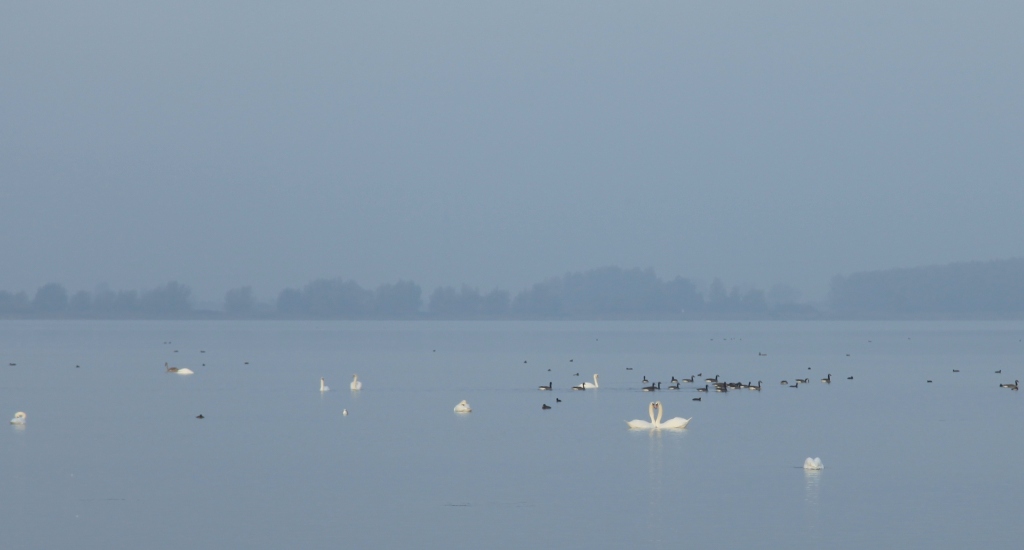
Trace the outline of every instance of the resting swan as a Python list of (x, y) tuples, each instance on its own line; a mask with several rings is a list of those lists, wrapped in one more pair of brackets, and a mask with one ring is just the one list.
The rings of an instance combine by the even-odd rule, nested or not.
[(325, 381), (323, 377), (321, 377), (320, 382), (320, 391), (323, 392), (329, 391), (330, 389), (325, 383)]
[(627, 422), (629, 427), (635, 429), (653, 429), (655, 420), (654, 409), (656, 405), (654, 401), (649, 404), (649, 410), (650, 422), (637, 419), (632, 420)]
[(181, 375), (188, 375), (193, 374), (193, 371), (187, 368), (170, 367), (165, 361), (165, 367), (167, 372), (171, 373), (175, 373)]
[(656, 429), (680, 429), (685, 428), (691, 419), (685, 419), (681, 417), (675, 417), (663, 422), (662, 421), (663, 409), (659, 400), (655, 405), (658, 410), (658, 414), (655, 423)]
[(358, 375), (354, 374), (353, 376), (353, 380), (350, 385), (350, 389), (353, 390), (359, 390), (362, 388), (362, 384), (358, 379)]
[(471, 412), (471, 408), (468, 404), (466, 400), (463, 400), (454, 407), (454, 412), (459, 413), (467, 413)]
[(10, 424), (21, 425), (25, 424), (26, 417), (26, 413), (20, 411), (15, 414), (13, 418), (10, 422)]
[(823, 470), (823, 464), (820, 458), (811, 458), (809, 457), (805, 459), (803, 467), (806, 470)]
[(598, 381), (599, 375), (594, 373), (593, 378), (594, 382), (592, 384), (588, 382), (584, 382), (582, 385), (584, 389), (596, 389), (600, 386), (598, 386)]
[[(664, 422), (661, 421), (663, 413), (660, 401), (658, 402), (652, 402), (649, 406), (649, 414), (651, 422), (640, 420), (627, 421), (628, 427), (636, 429), (680, 429), (685, 428), (690, 420), (679, 417), (675, 417)], [(656, 408), (658, 411), (657, 417), (653, 414)]]

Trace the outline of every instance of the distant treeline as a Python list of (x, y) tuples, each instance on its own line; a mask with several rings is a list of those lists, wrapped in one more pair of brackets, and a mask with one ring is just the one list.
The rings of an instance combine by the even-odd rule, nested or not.
[(851, 318), (979, 318), (1024, 317), (1024, 258), (983, 262), (956, 263), (947, 265), (855, 273), (848, 276), (837, 276), (832, 280), (830, 298), (832, 316)]
[(115, 291), (102, 287), (93, 292), (83, 290), (70, 294), (61, 284), (49, 283), (39, 288), (31, 299), (25, 292), (0, 291), (0, 316), (9, 318), (34, 317), (103, 318), (142, 318), (187, 317), (194, 312), (191, 302), (191, 290), (186, 286), (176, 282), (171, 282), (154, 289), (142, 292), (121, 290)]
[(363, 319), (601, 319), (632, 318), (727, 318), (813, 317), (818, 314), (812, 307), (789, 301), (767, 300), (764, 290), (728, 288), (717, 278), (706, 292), (700, 292), (692, 281), (680, 277), (667, 281), (658, 278), (652, 270), (606, 267), (549, 279), (514, 295), (505, 290), (496, 289), (486, 293), (469, 286), (436, 288), (425, 300), (422, 288), (414, 282), (400, 281), (369, 289), (342, 278), (315, 280), (301, 288), (289, 288), (280, 292), (273, 304), (260, 303), (249, 286), (233, 289), (226, 292), (223, 311), (203, 311), (195, 309), (187, 286), (174, 281), (145, 292), (99, 289), (94, 292), (80, 291), (70, 294), (61, 284), (51, 283), (39, 288), (32, 299), (24, 292), (15, 293), (0, 291), (0, 316), (11, 318), (196, 318)]

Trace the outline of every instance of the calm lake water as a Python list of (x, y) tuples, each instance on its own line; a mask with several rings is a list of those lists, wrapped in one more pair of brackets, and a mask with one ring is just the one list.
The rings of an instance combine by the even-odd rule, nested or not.
[[(1012, 322), (763, 322), (8, 322), (0, 326), (0, 531), (0, 548), (628, 548), (1020, 548), (1023, 535), (1024, 394), (997, 387), (1024, 376), (1024, 323)], [(764, 382), (763, 390), (698, 394), (703, 382), (653, 394), (640, 391), (642, 377), (662, 382), (697, 374), (729, 381)], [(667, 416), (694, 417), (685, 431), (630, 431), (624, 421), (647, 418), (647, 405), (658, 398)], [(568, 388), (600, 373), (599, 390), (574, 392)], [(807, 456), (821, 457), (826, 469), (810, 474), (800, 467)], [(195, 370), (191, 377), (164, 373), (164, 363)], [(17, 410), (28, 413), (24, 429), (5, 424)], [(804, 377), (812, 383), (791, 389), (778, 383)], [(359, 393), (347, 389), (354, 372), (365, 384)], [(462, 398), (474, 408), (469, 415), (452, 412)], [(320, 376), (333, 390), (321, 395)], [(556, 391), (536, 390), (551, 381)]]

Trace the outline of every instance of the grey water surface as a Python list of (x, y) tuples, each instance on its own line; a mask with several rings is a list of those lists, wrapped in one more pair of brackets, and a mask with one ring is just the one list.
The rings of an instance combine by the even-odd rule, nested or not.
[[(0, 518), (0, 548), (627, 548), (917, 548), (1019, 548), (1021, 536), (1024, 395), (998, 386), (1024, 376), (1024, 322), (187, 322), (5, 321), (0, 326)], [(762, 391), (698, 394), (703, 382), (652, 394), (640, 391), (642, 377), (661, 382), (696, 375), (763, 384)], [(666, 416), (693, 417), (685, 431), (630, 431), (624, 421), (646, 418), (649, 401), (661, 400)], [(600, 389), (574, 393), (569, 387), (600, 373)], [(826, 469), (809, 474), (800, 467), (807, 456), (822, 458)], [(17, 410), (28, 413), (24, 429), (5, 424)], [(163, 363), (195, 370), (191, 377), (167, 374)], [(474, 412), (456, 415), (452, 408), (466, 398)], [(811, 382), (793, 389), (778, 382), (805, 377)], [(356, 372), (365, 386), (354, 393), (347, 386)], [(319, 392), (321, 375), (332, 391)], [(536, 390), (551, 381), (555, 391)]]

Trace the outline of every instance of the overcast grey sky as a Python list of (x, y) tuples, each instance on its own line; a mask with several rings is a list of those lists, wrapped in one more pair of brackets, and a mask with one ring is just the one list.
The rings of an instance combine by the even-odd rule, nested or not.
[(75, 290), (105, 282), (114, 288), (150, 288), (174, 279), (189, 285), (201, 299), (219, 300), (228, 288), (251, 284), (264, 299), (318, 277), (349, 277), (368, 287), (401, 279), (415, 280), (428, 292), (441, 283), (518, 290), (549, 276), (606, 265), (654, 268), (661, 277), (722, 278), (729, 284), (793, 284), (811, 298), (824, 295), (830, 276), (851, 271), (1024, 256), (1024, 31), (1024, 2), (898, 2), (581, 2), (519, 1), (500, 4), (473, 2), (177, 2), (1, 3), (0, 17), (0, 289), (33, 291), (45, 282), (58, 281)]

